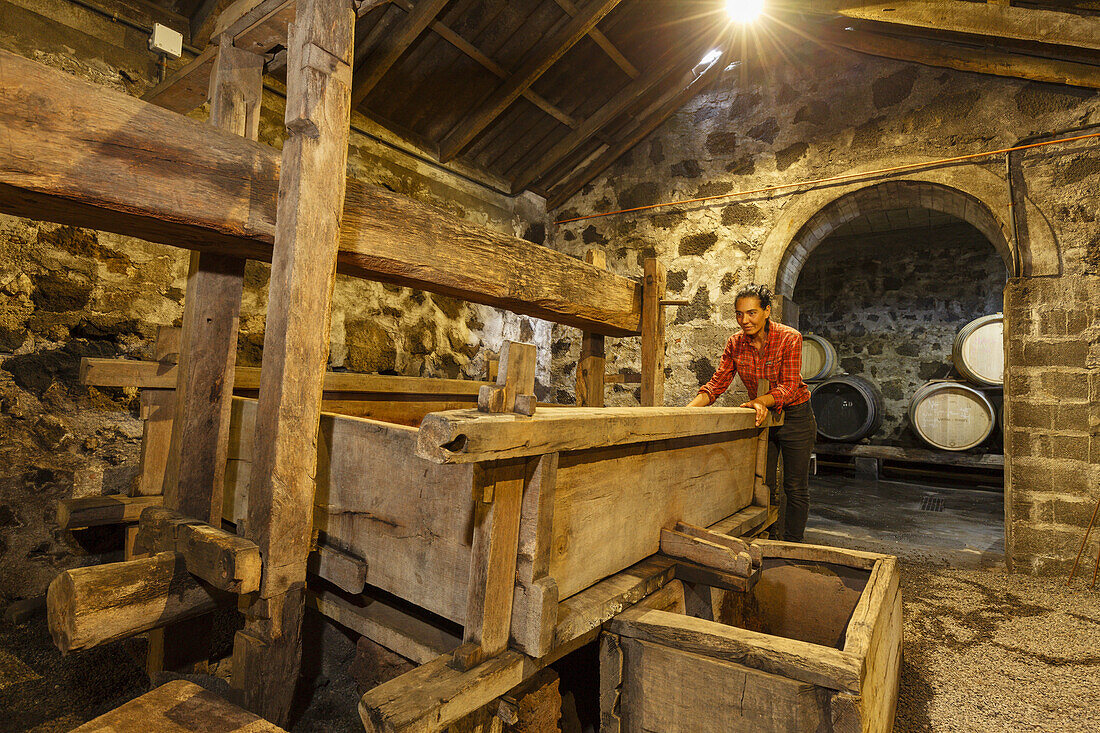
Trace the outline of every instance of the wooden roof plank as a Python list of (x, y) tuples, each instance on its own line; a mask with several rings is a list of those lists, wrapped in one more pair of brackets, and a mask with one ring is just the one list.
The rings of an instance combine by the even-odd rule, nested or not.
[(379, 46), (355, 71), (352, 94), (352, 108), (357, 107), (412, 43), (433, 21), (449, 0), (418, 0), (406, 17), (395, 29), (380, 40)]
[(442, 140), (440, 145), (441, 159), (445, 161), (452, 159), (459, 153), (537, 79), (582, 38), (609, 12), (618, 4), (621, 0), (594, 0), (591, 4), (564, 26), (562, 30), (547, 39), (528, 55), (528, 60), (506, 82), (493, 92), (479, 110), (460, 124)]

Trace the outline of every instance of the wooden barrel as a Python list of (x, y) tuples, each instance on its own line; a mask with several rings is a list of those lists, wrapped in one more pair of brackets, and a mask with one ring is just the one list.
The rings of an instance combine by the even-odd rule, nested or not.
[(996, 411), (991, 401), (982, 391), (962, 382), (941, 380), (926, 383), (916, 390), (910, 402), (909, 413), (910, 422), (916, 434), (933, 447), (945, 450), (961, 451), (977, 446), (987, 439), (996, 425)]
[(958, 333), (954, 342), (952, 356), (955, 367), (966, 380), (981, 386), (1003, 386), (1004, 355), (1003, 340), (1003, 315), (998, 313), (981, 317), (967, 323)]
[(825, 379), (833, 375), (836, 371), (837, 353), (832, 344), (827, 339), (808, 333), (803, 336), (801, 372), (801, 376), (804, 381), (813, 381)]
[(851, 375), (836, 375), (818, 384), (811, 393), (811, 401), (818, 427), (818, 435), (829, 440), (845, 442), (854, 442), (874, 432), (880, 426), (884, 411), (883, 399), (877, 387), (866, 379)]

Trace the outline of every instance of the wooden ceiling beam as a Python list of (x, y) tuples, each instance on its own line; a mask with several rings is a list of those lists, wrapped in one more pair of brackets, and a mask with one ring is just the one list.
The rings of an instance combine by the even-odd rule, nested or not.
[(485, 100), (473, 114), (459, 123), (440, 143), (441, 160), (445, 162), (453, 158), (464, 149), (512, 103), (583, 37), (618, 4), (621, 0), (592, 0), (586, 8), (569, 22), (557, 33), (546, 39), (528, 54), (528, 60)]
[[(641, 72), (631, 63), (605, 34), (597, 28), (593, 28), (588, 35), (608, 56), (620, 69), (633, 79), (639, 78)], [(570, 0), (555, 0), (556, 4), (573, 18), (580, 12), (578, 7)]]
[[(435, 20), (429, 25), (430, 29), (460, 51), (498, 77), (504, 79), (508, 77), (508, 71), (488, 57), (476, 47), (439, 20)], [(528, 89), (523, 92), (522, 96), (543, 111), (563, 124), (571, 128), (575, 128), (579, 125), (575, 119), (532, 90)], [(412, 3), (407, 0), (392, 0), (394, 4), (409, 12), (413, 9)]]
[[(242, 4), (242, 0), (224, 0), (205, 0), (191, 16), (191, 44), (198, 48), (204, 48), (213, 36), (215, 28), (221, 13), (234, 4), (238, 5)], [(245, 3), (251, 0), (243, 0)]]
[(646, 94), (667, 77), (671, 69), (675, 69), (677, 65), (691, 57), (689, 52), (681, 53), (669, 63), (663, 59), (654, 63), (649, 73), (629, 84), (580, 124), (576, 129), (553, 146), (539, 159), (531, 163), (516, 175), (512, 190), (513, 194), (520, 192), (545, 175), (581, 145), (600, 131), (603, 127), (625, 111), (628, 107)]
[(853, 20), (861, 20), (915, 28), (922, 28), (985, 37), (1000, 38), (1054, 45), (1100, 50), (1100, 39), (1096, 19), (1052, 10), (1016, 7), (1004, 4), (965, 2), (958, 0), (895, 0), (891, 2), (876, 2), (864, 0), (800, 0), (793, 9), (818, 15), (838, 15)]
[(647, 136), (685, 103), (718, 77), (727, 64), (722, 62), (715, 62), (695, 78), (692, 70), (678, 78), (670, 90), (648, 108), (652, 112), (639, 114), (639, 123), (618, 143), (609, 147), (562, 185), (552, 189), (553, 196), (547, 203), (548, 212), (558, 208), (585, 185), (609, 167), (613, 162)]
[(857, 52), (882, 57), (963, 71), (1096, 89), (1100, 89), (1100, 66), (1013, 53), (990, 48), (977, 49), (929, 40), (919, 40), (858, 30), (851, 31), (822, 29), (818, 37), (824, 41)]
[(397, 27), (383, 37), (371, 55), (358, 65), (354, 72), (351, 104), (353, 109), (359, 105), (408, 48), (433, 21), (449, 0), (417, 0), (416, 3)]

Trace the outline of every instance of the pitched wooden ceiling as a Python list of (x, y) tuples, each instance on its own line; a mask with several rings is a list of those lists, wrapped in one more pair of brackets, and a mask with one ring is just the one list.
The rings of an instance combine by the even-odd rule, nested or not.
[[(719, 74), (737, 55), (739, 32), (724, 13), (725, 0), (359, 0), (352, 103), (357, 111), (412, 141), (443, 163), (457, 159), (518, 191), (531, 190), (546, 196), (551, 210), (593, 179)], [(768, 21), (810, 41), (898, 59), (970, 71), (1100, 88), (1100, 0), (988, 0), (767, 0)], [(223, 10), (229, 15), (257, 5), (277, 9), (293, 0), (157, 0), (191, 19), (192, 44), (203, 47)], [(703, 56), (716, 47), (724, 52), (716, 64), (699, 64)], [(269, 70), (278, 74), (277, 56)]]

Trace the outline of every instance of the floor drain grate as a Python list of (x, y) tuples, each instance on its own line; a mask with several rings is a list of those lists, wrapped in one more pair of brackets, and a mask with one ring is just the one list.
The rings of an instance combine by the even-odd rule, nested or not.
[(922, 511), (940, 512), (944, 511), (944, 500), (942, 497), (934, 496), (925, 496), (922, 500), (920, 507)]

